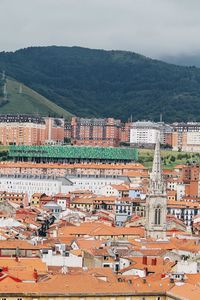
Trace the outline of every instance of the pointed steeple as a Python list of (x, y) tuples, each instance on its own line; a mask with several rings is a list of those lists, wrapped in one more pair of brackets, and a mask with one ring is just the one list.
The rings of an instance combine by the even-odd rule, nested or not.
[(160, 142), (159, 137), (157, 137), (157, 141), (155, 147), (154, 157), (153, 162), (152, 171), (150, 175), (150, 194), (158, 195), (159, 194), (163, 194), (165, 193), (165, 189), (163, 180), (161, 164), (160, 144)]

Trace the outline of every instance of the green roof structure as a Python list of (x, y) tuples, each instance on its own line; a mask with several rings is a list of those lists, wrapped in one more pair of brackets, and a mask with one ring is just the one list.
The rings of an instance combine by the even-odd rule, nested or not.
[(69, 159), (76, 160), (87, 160), (124, 161), (136, 161), (138, 158), (138, 154), (137, 149), (129, 148), (100, 147), (70, 146), (26, 146), (20, 145), (22, 146), (18, 146), (11, 145), (9, 148), (9, 152), (8, 154), (9, 158), (14, 159), (19, 158), (17, 159), (23, 158), (26, 160), (36, 159), (38, 158), (48, 160), (71, 160)]

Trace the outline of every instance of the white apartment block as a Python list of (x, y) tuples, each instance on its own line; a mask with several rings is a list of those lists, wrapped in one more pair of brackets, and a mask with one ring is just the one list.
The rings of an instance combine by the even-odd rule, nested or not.
[(177, 218), (183, 220), (183, 221), (187, 226), (191, 226), (192, 224), (193, 218), (200, 213), (200, 209), (197, 205), (196, 209), (194, 205), (194, 207), (188, 207), (180, 208), (177, 204), (177, 207), (170, 207), (169, 204), (167, 210), (168, 214), (173, 215)]
[(116, 185), (124, 183), (127, 179), (127, 177), (122, 178), (106, 177), (97, 177), (99, 178), (93, 177), (69, 177), (70, 180), (73, 184), (73, 190), (87, 190), (97, 195), (109, 195), (115, 196), (115, 192), (114, 194), (111, 193), (109, 194), (107, 188), (108, 186), (109, 192), (111, 188), (112, 189), (111, 185)]
[(160, 126), (156, 123), (149, 121), (138, 121), (132, 124), (132, 128), (130, 130), (130, 144), (137, 145), (151, 145), (155, 144), (157, 139), (161, 137), (160, 130)]
[(124, 183), (128, 181), (128, 177), (122, 177), (118, 178), (110, 177), (69, 177), (69, 179), (63, 177), (59, 177), (55, 178), (41, 175), (42, 176), (30, 175), (20, 175), (14, 176), (8, 175), (9, 176), (1, 175), (0, 178), (0, 191), (5, 191), (21, 193), (27, 193), (29, 201), (33, 193), (44, 193), (48, 195), (54, 195), (58, 193), (67, 193), (72, 192), (76, 190), (86, 190), (91, 192), (97, 195), (112, 195), (104, 188), (116, 184), (116, 185)]
[(6, 191), (20, 193), (27, 193), (29, 201), (34, 192), (35, 193), (45, 193), (48, 195), (54, 195), (58, 193), (62, 193), (64, 189), (65, 190), (68, 190), (72, 184), (70, 181), (63, 177), (58, 178), (54, 179), (53, 177), (39, 176), (23, 176), (17, 175), (19, 176), (1, 176), (0, 179), (0, 191)]

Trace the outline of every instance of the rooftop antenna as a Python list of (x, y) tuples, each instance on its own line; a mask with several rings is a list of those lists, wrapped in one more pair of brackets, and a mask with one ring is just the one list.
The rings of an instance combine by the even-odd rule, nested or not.
[(163, 122), (162, 115), (162, 113), (160, 113), (160, 122)]
[(132, 124), (132, 118), (133, 120), (132, 115), (131, 113), (130, 121)]

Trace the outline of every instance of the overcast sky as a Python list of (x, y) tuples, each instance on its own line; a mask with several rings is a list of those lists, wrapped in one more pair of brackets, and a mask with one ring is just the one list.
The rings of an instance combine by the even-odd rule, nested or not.
[(200, 52), (200, 0), (0, 0), (0, 51), (8, 51), (31, 46), (55, 45), (80, 46), (95, 48), (128, 50), (144, 54), (149, 56), (158, 58), (164, 55), (191, 54)]

